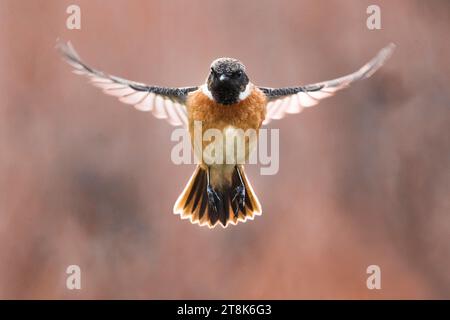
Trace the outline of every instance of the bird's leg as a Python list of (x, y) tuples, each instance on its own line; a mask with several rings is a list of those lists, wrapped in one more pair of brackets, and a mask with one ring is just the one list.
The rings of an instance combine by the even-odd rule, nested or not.
[(207, 173), (207, 191), (208, 201), (210, 206), (216, 213), (218, 212), (217, 203), (220, 203), (220, 197), (217, 193), (213, 188), (210, 183), (210, 169), (208, 166)]
[(244, 212), (245, 202), (246, 193), (245, 190), (245, 186), (239, 169), (236, 165), (235, 168), (239, 179), (240, 185), (235, 188), (234, 190), (234, 194), (232, 200), (233, 203), (236, 199), (238, 204), (236, 207), (234, 213), (236, 217), (238, 214), (239, 209)]

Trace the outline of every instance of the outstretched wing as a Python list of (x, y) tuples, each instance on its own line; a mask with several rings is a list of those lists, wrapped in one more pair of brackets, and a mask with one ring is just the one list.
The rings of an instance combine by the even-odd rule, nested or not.
[(198, 87), (172, 88), (153, 86), (149, 86), (145, 84), (127, 80), (119, 77), (113, 76), (91, 68), (82, 61), (70, 42), (66, 44), (62, 43), (58, 43), (58, 48), (67, 62), (75, 69), (74, 73), (87, 76), (92, 84), (102, 89), (107, 94), (115, 96), (121, 101), (127, 104), (134, 105), (136, 109), (143, 111), (151, 111), (155, 117), (162, 119), (167, 119), (170, 124), (175, 125), (187, 125), (187, 115), (186, 108), (184, 104), (188, 93), (198, 89)]
[(374, 58), (357, 71), (353, 73), (336, 79), (308, 85), (296, 87), (278, 88), (271, 88), (259, 87), (266, 95), (268, 99), (266, 118), (263, 124), (267, 124), (273, 119), (281, 119), (287, 114), (299, 113), (305, 107), (309, 107), (317, 105), (321, 99), (329, 97), (338, 91), (349, 86), (352, 82), (370, 77), (373, 73), (377, 71), (391, 55), (396, 45), (391, 43), (380, 51)]

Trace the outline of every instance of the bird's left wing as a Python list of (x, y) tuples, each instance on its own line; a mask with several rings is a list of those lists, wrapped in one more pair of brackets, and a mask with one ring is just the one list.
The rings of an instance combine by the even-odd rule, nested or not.
[(357, 71), (353, 73), (336, 79), (308, 85), (296, 87), (278, 88), (273, 88), (259, 87), (265, 94), (268, 99), (266, 118), (262, 124), (267, 124), (273, 119), (282, 119), (286, 114), (299, 113), (305, 107), (309, 107), (317, 105), (321, 99), (329, 97), (333, 95), (338, 91), (349, 86), (352, 82), (370, 77), (373, 73), (377, 71), (391, 55), (396, 45), (391, 43), (380, 51), (374, 58)]
[(75, 69), (73, 73), (84, 75), (88, 77), (92, 84), (102, 89), (107, 94), (118, 97), (121, 102), (128, 104), (134, 105), (136, 109), (143, 111), (151, 111), (156, 118), (165, 119), (172, 125), (187, 125), (187, 114), (185, 104), (186, 98), (189, 93), (198, 89), (198, 87), (171, 88), (155, 86), (151, 86), (141, 83), (128, 80), (101, 72), (90, 67), (82, 61), (70, 42), (66, 44), (61, 42), (56, 45), (65, 59)]

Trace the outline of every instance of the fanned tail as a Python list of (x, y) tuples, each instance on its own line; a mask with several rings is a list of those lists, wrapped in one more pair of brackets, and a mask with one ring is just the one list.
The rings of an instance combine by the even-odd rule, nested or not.
[[(216, 197), (212, 204), (208, 197), (207, 187), (208, 181), (208, 174), (207, 169), (199, 165), (196, 168), (185, 188), (177, 200), (174, 206), (174, 213), (180, 215), (182, 219), (189, 219), (193, 224), (206, 225), (212, 228), (219, 224), (224, 228), (231, 224), (235, 225), (239, 222), (244, 222), (248, 220), (253, 220), (256, 215), (261, 215), (262, 212), (260, 204), (243, 170), (243, 166), (238, 166), (231, 177), (231, 183), (221, 186), (216, 192), (218, 197)], [(236, 189), (242, 185), (241, 178), (244, 186), (245, 194), (243, 204), (239, 205)]]

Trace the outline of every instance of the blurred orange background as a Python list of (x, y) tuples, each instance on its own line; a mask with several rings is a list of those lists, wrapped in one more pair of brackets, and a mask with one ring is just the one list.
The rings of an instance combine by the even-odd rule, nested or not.
[[(0, 298), (61, 299), (97, 298), (202, 299), (279, 299), (330, 298), (347, 299), (450, 298), (450, 95), (448, 87), (450, 82), (450, 1), (269, 1), (263, 0), (241, 1), (98, 1), (22, 1), (0, 0)], [(172, 206), (194, 169), (193, 165), (176, 166), (170, 161), (172, 127), (148, 113), (141, 113), (94, 88), (62, 62), (54, 48), (57, 38), (71, 41), (84, 60), (96, 68), (132, 80), (166, 86), (200, 85), (206, 77), (212, 60), (225, 55), (243, 60), (254, 84), (273, 87), (305, 84), (331, 79), (355, 71), (390, 41), (398, 45), (395, 54), (378, 73), (314, 107), (269, 125), (280, 130), (280, 171), (274, 176), (260, 176), (258, 165), (246, 168), (263, 208), (263, 215), (252, 222), (211, 230), (193, 225), (172, 214)], [(66, 268), (75, 263), (82, 269), (82, 290), (66, 289)], [(366, 289), (366, 268), (373, 264), (381, 266), (381, 290)], [(380, 5), (382, 30), (368, 30), (366, 8), (372, 4)], [(73, 3), (81, 7), (81, 30), (68, 30), (66, 8)]]

